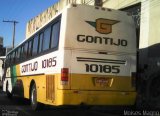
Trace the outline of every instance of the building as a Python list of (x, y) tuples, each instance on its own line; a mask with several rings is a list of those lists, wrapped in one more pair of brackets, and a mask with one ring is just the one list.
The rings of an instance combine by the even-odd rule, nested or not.
[(5, 49), (4, 51), (5, 48), (3, 48), (3, 37), (0, 37), (0, 78), (0, 82), (2, 80), (2, 76), (3, 72), (2, 67), (4, 57), (1, 57), (2, 56), (4, 56), (5, 52), (4, 53)]
[(3, 37), (0, 37), (0, 56), (4, 56), (5, 54), (5, 48), (3, 46)]
[(12, 47), (4, 47), (3, 44), (3, 37), (0, 37), (0, 82), (2, 80), (3, 70), (2, 66), (4, 62), (5, 58), (5, 56), (11, 49), (12, 51)]
[(26, 28), (26, 38), (30, 37), (30, 35), (32, 35), (35, 31), (41, 27), (46, 23), (59, 12), (66, 6), (69, 4), (83, 4), (94, 5), (94, 2), (91, 0), (59, 0), (59, 2), (50, 7), (43, 12), (37, 16), (28, 21)]

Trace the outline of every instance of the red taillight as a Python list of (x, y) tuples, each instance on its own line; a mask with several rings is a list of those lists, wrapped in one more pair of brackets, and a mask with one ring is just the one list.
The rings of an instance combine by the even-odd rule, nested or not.
[(68, 81), (69, 69), (67, 68), (62, 68), (61, 71), (61, 81), (63, 82), (67, 82)]

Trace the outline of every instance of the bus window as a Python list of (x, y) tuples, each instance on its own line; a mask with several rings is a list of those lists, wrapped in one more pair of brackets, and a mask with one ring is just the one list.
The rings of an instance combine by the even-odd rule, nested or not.
[(52, 26), (52, 30), (51, 43), (51, 48), (57, 48), (58, 46), (59, 38), (60, 26), (60, 22), (58, 22), (53, 25)]
[(24, 56), (26, 59), (27, 55), (28, 45), (28, 42), (26, 42), (24, 46)]
[(19, 60), (20, 48), (18, 48), (17, 50), (16, 48), (15, 55), (15, 61), (16, 63), (20, 61)]
[(18, 62), (20, 61), (20, 57), (21, 47), (18, 48), (17, 58)]
[(33, 56), (32, 55), (32, 49), (33, 39), (28, 42), (29, 43), (28, 48), (28, 56), (27, 57)]
[(35, 56), (36, 55), (38, 50), (37, 51), (38, 47), (38, 36), (35, 36), (34, 40), (33, 38), (33, 43), (32, 56)]
[(24, 57), (24, 43), (21, 47), (20, 58), (21, 61)]
[(42, 50), (42, 42), (43, 38), (43, 34), (42, 32), (39, 36), (39, 46), (38, 49), (39, 47), (38, 52), (39, 54)]
[(46, 28), (44, 32), (43, 45), (43, 51), (47, 50), (48, 49), (49, 49), (50, 40), (51, 28), (52, 27), (47, 27), (49, 28)]
[(11, 60), (12, 58), (11, 63), (14, 64), (15, 62), (15, 52), (12, 52), (12, 56)]
[(15, 64), (17, 61), (17, 56), (18, 52), (16, 48), (15, 55)]

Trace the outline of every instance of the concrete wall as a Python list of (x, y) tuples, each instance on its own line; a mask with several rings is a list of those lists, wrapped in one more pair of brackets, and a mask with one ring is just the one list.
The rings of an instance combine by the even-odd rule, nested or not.
[(37, 16), (28, 21), (26, 28), (26, 38), (27, 38), (32, 34), (38, 29), (44, 25), (46, 23), (59, 12), (66, 6), (69, 4), (73, 3), (74, 4), (88, 4), (92, 5), (94, 4), (93, 0), (59, 0), (59, 2), (50, 7), (43, 12)]
[(148, 45), (150, 46), (156, 43), (160, 43), (160, 1), (158, 0), (153, 0), (155, 1), (151, 1), (149, 4), (149, 12), (150, 10), (149, 15), (149, 32), (148, 39), (149, 37)]
[(109, 8), (116, 9), (120, 9), (125, 7), (130, 6), (137, 3), (141, 1), (142, 0), (103, 0), (103, 6)]

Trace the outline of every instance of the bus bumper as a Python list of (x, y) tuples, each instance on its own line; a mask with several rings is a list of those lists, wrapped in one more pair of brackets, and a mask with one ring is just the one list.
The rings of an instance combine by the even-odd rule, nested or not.
[(57, 94), (57, 98), (56, 105), (78, 105), (82, 104), (91, 105), (134, 105), (136, 100), (136, 92), (123, 92), (107, 91), (85, 91), (69, 90), (58, 90)]

